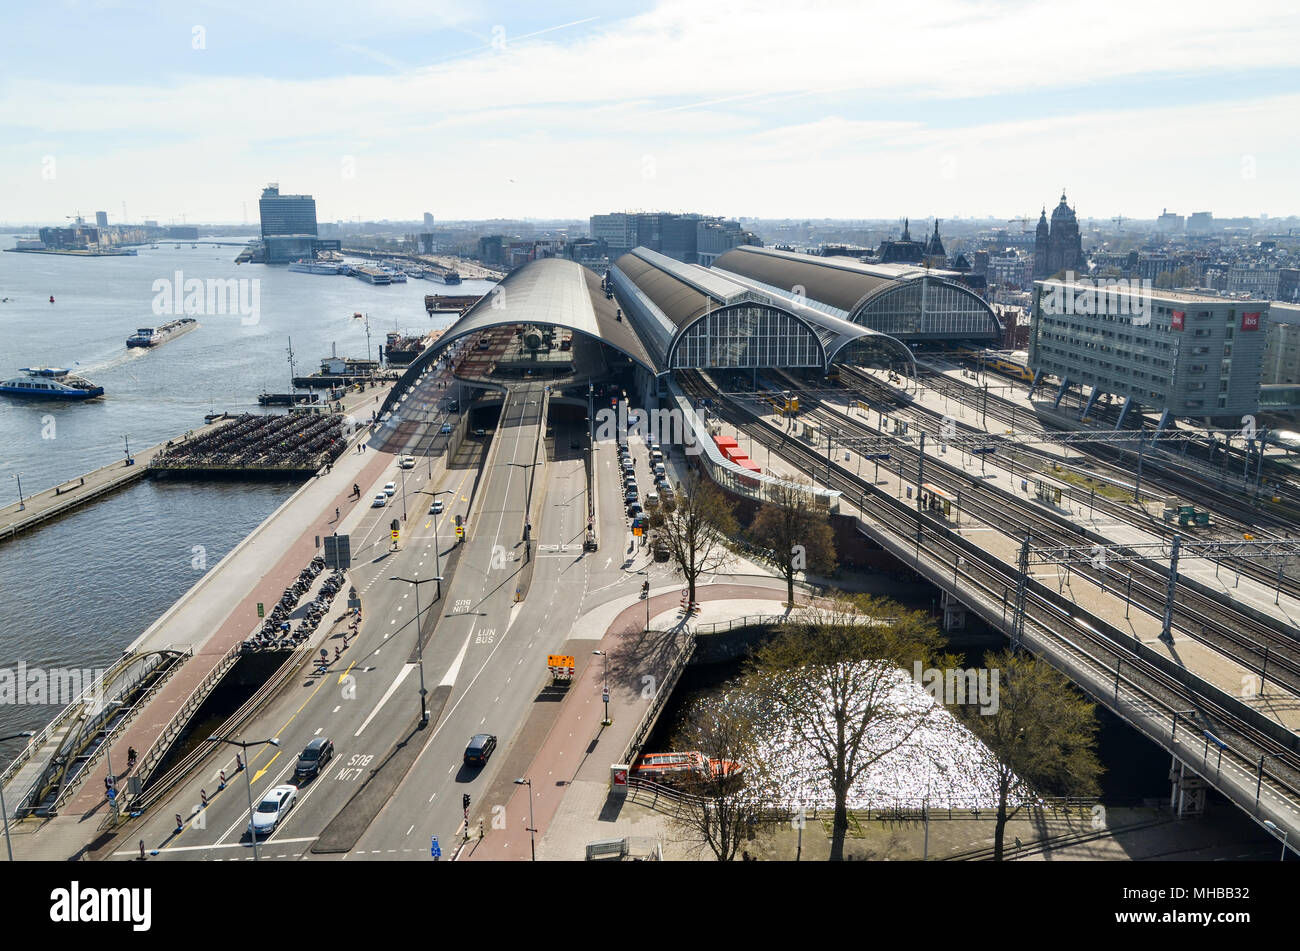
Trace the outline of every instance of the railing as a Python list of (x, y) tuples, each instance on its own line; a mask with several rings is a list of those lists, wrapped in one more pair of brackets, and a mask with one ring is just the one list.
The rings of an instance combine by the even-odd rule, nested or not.
[(668, 668), (651, 704), (642, 719), (624, 752), (622, 762), (631, 764), (639, 754), (645, 739), (667, 700), (683, 670), (697, 646), (694, 634), (687, 634), (685, 641), (678, 653), (669, 664)]
[(125, 655), (103, 672), (97, 684), (86, 688), (79, 696), (70, 703), (44, 728), (32, 737), (19, 755), (0, 775), (0, 785), (9, 782), (12, 777), (50, 737), (56, 731), (74, 714), (79, 715), (84, 711), (85, 704), (92, 694), (102, 690), (102, 684), (106, 681), (110, 682), (124, 669), (136, 660), (136, 655)]
[(188, 722), (191, 715), (208, 696), (213, 686), (219, 681), (238, 658), (243, 645), (242, 641), (234, 645), (191, 692), (161, 734), (140, 758), (140, 763), (137, 773), (143, 789), (160, 760), (176, 737)]

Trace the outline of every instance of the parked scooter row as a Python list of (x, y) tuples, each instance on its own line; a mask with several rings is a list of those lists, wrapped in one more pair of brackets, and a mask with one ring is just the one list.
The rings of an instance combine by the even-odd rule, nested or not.
[(293, 649), (308, 639), (328, 612), (332, 601), (345, 582), (344, 572), (335, 571), (322, 584), (319, 595), (307, 605), (296, 628), (291, 630), (290, 616), (298, 609), (299, 601), (325, 566), (324, 557), (316, 556), (303, 570), (293, 585), (287, 588), (256, 634), (245, 640), (241, 648), (243, 652), (272, 649), (278, 650)]

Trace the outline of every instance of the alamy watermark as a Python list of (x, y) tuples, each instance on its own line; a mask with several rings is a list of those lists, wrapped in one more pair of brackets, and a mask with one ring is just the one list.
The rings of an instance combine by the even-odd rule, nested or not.
[(702, 451), (692, 428), (687, 423), (681, 411), (677, 409), (630, 410), (626, 400), (619, 400), (617, 408), (609, 407), (597, 410), (595, 417), (595, 435), (597, 440), (609, 440), (617, 438), (618, 442), (626, 442), (629, 435), (636, 435), (648, 442), (654, 442), (663, 446), (682, 445), (686, 455), (698, 455)]
[(80, 699), (100, 703), (103, 699), (103, 669), (53, 668), (28, 667), (26, 662), (20, 662), (13, 668), (0, 668), (0, 705), (66, 706)]
[(251, 326), (260, 323), (260, 278), (227, 279), (213, 278), (187, 278), (178, 269), (171, 278), (159, 278), (153, 281), (152, 312), (158, 316), (198, 316), (239, 315), (241, 326)]
[(940, 670), (935, 668), (922, 669), (922, 662), (915, 661), (912, 680), (935, 700), (945, 705), (977, 705), (982, 715), (995, 715), (999, 708), (1000, 671), (996, 669), (977, 668)]
[(1154, 284), (1148, 279), (1096, 279), (1076, 276), (1074, 272), (1066, 271), (1064, 281), (1052, 279), (1044, 282), (1045, 292), (1040, 299), (1040, 306), (1043, 313), (1056, 316), (1069, 315), (1094, 316), (1131, 316), (1133, 326), (1150, 325)]

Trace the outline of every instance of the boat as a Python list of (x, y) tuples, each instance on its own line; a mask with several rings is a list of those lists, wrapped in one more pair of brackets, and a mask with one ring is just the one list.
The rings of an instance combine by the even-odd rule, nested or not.
[(736, 762), (707, 757), (699, 751), (656, 753), (643, 754), (631, 772), (634, 777), (659, 783), (671, 784), (678, 780), (700, 780), (710, 777), (715, 780), (740, 777), (743, 773), (743, 766)]
[(27, 377), (17, 377), (0, 383), (0, 394), (19, 398), (69, 400), (91, 399), (103, 395), (104, 389), (83, 378), (73, 375), (68, 368), (30, 367), (20, 369)]
[(198, 327), (197, 320), (187, 317), (168, 322), (156, 328), (145, 327), (137, 329), (136, 333), (127, 339), (126, 344), (128, 348), (138, 347), (151, 348)]
[(406, 268), (406, 272), (409, 277), (413, 279), (422, 279), (425, 277), (425, 273), (423, 269), (415, 266)]
[(331, 275), (340, 275), (344, 273), (343, 266), (340, 262), (321, 261), (299, 260), (288, 265), (288, 271), (316, 274)]
[(391, 366), (403, 366), (408, 365), (412, 362), (423, 352), (424, 344), (423, 338), (419, 336), (404, 336), (398, 332), (387, 333), (385, 345), (381, 351), (382, 358)]
[(449, 270), (442, 274), (442, 280), (444, 284), (451, 285), (457, 285), (461, 283), (461, 278), (457, 271)]

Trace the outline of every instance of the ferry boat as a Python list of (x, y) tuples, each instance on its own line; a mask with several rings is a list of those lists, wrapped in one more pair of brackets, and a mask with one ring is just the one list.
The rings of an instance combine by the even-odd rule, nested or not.
[(128, 348), (142, 347), (151, 348), (198, 327), (197, 320), (187, 317), (168, 322), (156, 328), (145, 327), (137, 329), (136, 333), (127, 339), (126, 344)]
[(406, 274), (413, 279), (423, 279), (425, 276), (425, 271), (421, 268), (413, 266), (406, 268)]
[(442, 275), (442, 280), (445, 285), (457, 285), (461, 283), (461, 278), (457, 271), (449, 270)]
[(67, 368), (31, 367), (20, 370), (27, 375), (0, 382), (0, 394), (19, 398), (40, 399), (74, 400), (91, 399), (103, 395), (104, 389), (80, 377), (74, 376)]

